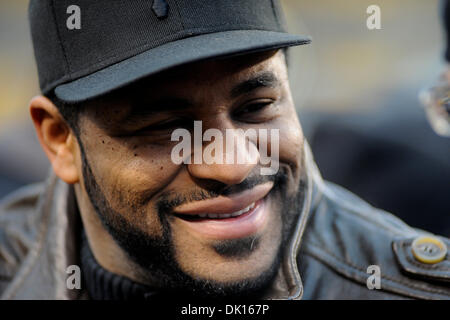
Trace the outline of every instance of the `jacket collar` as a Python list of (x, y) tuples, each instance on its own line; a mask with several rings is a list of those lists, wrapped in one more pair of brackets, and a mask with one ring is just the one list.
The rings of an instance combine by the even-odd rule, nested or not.
[(284, 257), (274, 282), (265, 299), (290, 300), (300, 300), (303, 295), (303, 286), (301, 276), (297, 265), (298, 255), (304, 232), (311, 213), (317, 205), (320, 198), (318, 186), (323, 183), (322, 178), (314, 161), (310, 147), (305, 139), (304, 145), (306, 190), (300, 215), (291, 238), (285, 249)]
[(31, 246), (28, 254), (2, 298), (7, 299), (47, 299), (51, 300), (68, 299), (76, 299), (81, 292), (77, 290), (68, 290), (66, 280), (69, 275), (66, 271), (69, 265), (79, 265), (78, 256), (78, 238), (79, 219), (75, 204), (75, 198), (71, 187), (57, 178), (51, 169), (43, 193), (39, 197), (33, 223), (33, 227), (37, 230), (33, 245)]
[[(46, 182), (45, 191), (40, 195), (34, 225), (38, 229), (35, 242), (18, 272), (3, 296), (7, 299), (77, 299), (86, 297), (85, 290), (68, 289), (66, 283), (69, 274), (65, 272), (70, 265), (80, 265), (79, 258), (79, 232), (80, 222), (74, 195), (73, 188), (57, 178), (52, 170)], [(322, 183), (322, 179), (314, 161), (309, 146), (305, 140), (304, 148), (306, 181), (307, 185), (300, 217), (287, 247), (280, 267), (274, 282), (267, 294), (265, 299), (301, 299), (303, 294), (303, 287), (297, 264), (297, 257), (302, 238), (310, 213), (318, 202), (319, 197), (316, 185)]]

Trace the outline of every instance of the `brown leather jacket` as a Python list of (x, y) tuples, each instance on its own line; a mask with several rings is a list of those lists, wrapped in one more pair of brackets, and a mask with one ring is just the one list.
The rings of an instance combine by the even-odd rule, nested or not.
[[(411, 228), (389, 213), (376, 209), (349, 192), (335, 185), (323, 181), (306, 145), (308, 181), (308, 191), (300, 217), (275, 281), (267, 299), (394, 299), (416, 298), (423, 299), (450, 299), (450, 253), (440, 262), (432, 264), (419, 262), (411, 251), (412, 241), (420, 235), (431, 235), (423, 231)], [(78, 230), (80, 223), (76, 210), (72, 188), (51, 173), (45, 184), (32, 185), (20, 190), (3, 200), (0, 206), (0, 298), (5, 299), (82, 299), (87, 297), (84, 289), (68, 289), (66, 283), (67, 275), (66, 270), (69, 265), (79, 265)], [(369, 289), (368, 279), (372, 274), (367, 272), (367, 268), (372, 265), (378, 266), (380, 271), (380, 289)], [(450, 240), (439, 237), (444, 242), (450, 249)]]

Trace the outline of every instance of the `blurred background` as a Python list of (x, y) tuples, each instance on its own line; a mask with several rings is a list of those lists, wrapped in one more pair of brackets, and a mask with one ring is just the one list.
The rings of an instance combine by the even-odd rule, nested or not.
[[(441, 23), (438, 0), (323, 0), (319, 1), (297, 0), (282, 0), (291, 32), (312, 36), (312, 45), (291, 49), (290, 72), (292, 90), (304, 131), (312, 147), (314, 155), (324, 177), (349, 189), (374, 205), (391, 212), (415, 227), (450, 236), (450, 140), (437, 136), (431, 129), (417, 97), (420, 89), (431, 85), (445, 66), (443, 55), (445, 38)], [(45, 179), (49, 169), (48, 161), (38, 144), (28, 112), (28, 103), (31, 97), (39, 93), (37, 75), (27, 21), (27, 0), (0, 0), (0, 198), (22, 185)], [(381, 30), (369, 30), (366, 26), (367, 6), (377, 4), (381, 10)]]

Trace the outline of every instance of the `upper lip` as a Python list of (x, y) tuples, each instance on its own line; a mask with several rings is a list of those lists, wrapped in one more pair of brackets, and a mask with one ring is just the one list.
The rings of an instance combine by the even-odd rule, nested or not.
[(255, 202), (265, 197), (273, 187), (274, 183), (272, 182), (268, 182), (263, 184), (258, 185), (251, 189), (229, 197), (221, 196), (211, 199), (192, 202), (177, 207), (174, 211), (175, 214), (192, 215), (196, 215), (208, 213), (221, 214), (229, 214), (243, 209)]

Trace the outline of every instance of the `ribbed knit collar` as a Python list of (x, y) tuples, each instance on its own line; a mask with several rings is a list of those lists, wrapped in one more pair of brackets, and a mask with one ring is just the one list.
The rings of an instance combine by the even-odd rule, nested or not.
[(83, 229), (81, 239), (81, 267), (85, 286), (91, 299), (98, 300), (148, 300), (156, 296), (156, 290), (144, 285), (135, 282), (125, 277), (110, 272), (101, 266), (96, 260), (91, 250)]

